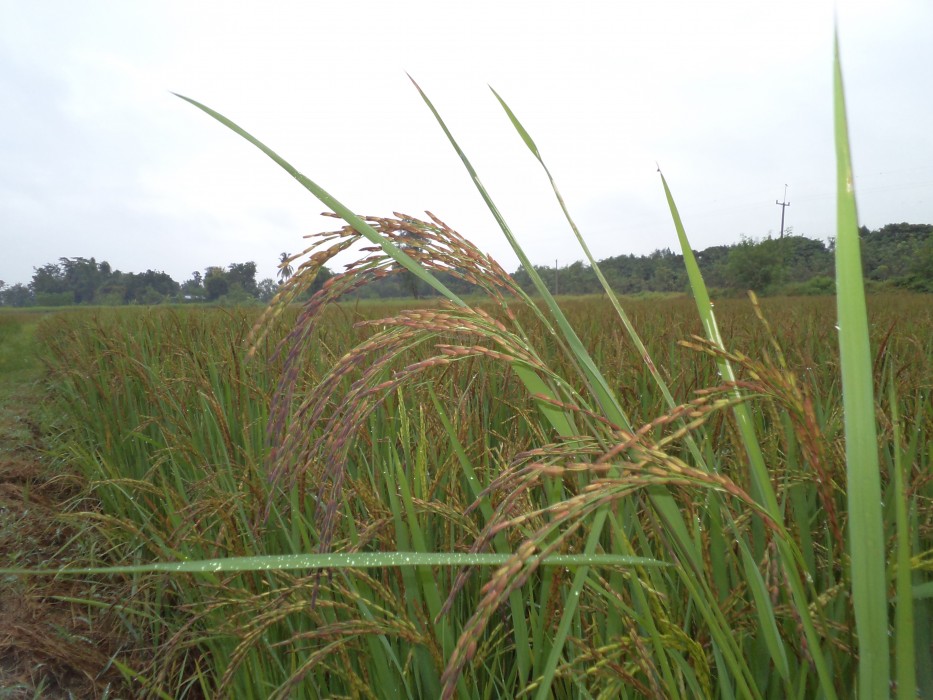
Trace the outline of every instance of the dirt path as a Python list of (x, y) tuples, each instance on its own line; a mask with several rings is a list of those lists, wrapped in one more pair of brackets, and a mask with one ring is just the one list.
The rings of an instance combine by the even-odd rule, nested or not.
[[(72, 601), (84, 599), (105, 600), (116, 595), (104, 582), (75, 578), (0, 576), (0, 699), (132, 697), (108, 660), (123, 647), (116, 615), (104, 609)], [(0, 566), (7, 567), (60, 567), (88, 544), (77, 528), (61, 517), (69, 502), (79, 494), (79, 480), (67, 474), (54, 474), (44, 454), (37, 410), (41, 397), (34, 379), (0, 382)]]

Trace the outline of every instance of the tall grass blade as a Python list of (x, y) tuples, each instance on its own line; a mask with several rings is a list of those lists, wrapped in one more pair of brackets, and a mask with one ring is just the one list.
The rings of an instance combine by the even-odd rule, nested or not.
[(477, 189), (522, 265), (529, 275), (537, 291), (546, 304), (582, 369), (593, 393), (607, 418), (618, 425), (627, 429), (631, 428), (629, 421), (609, 385), (596, 366), (582, 342), (567, 320), (565, 315), (537, 272), (479, 178), (478, 174), (446, 125), (436, 108), (418, 84), (412, 79), (413, 83), (460, 158)]
[(300, 172), (270, 148), (229, 119), (198, 101), (173, 92), (179, 98), (188, 102), (221, 123), (258, 148), (290, 175), (327, 207), (369, 240), (380, 247), (399, 264), (458, 306), (465, 306), (464, 302), (428, 271), (421, 266), (402, 250), (381, 236), (367, 223), (325, 190)]
[[(486, 522), (493, 520), (493, 507), (488, 497), (483, 495), (483, 490), (472, 463), (466, 453), (454, 427), (447, 415), (433, 388), (428, 385), (428, 390), (436, 413), (443, 425), (454, 452), (472, 492), (473, 497), (479, 501), (479, 508)], [(515, 631), (516, 654), (519, 679), (523, 684), (528, 678), (531, 670), (530, 649), (530, 639), (525, 611), (525, 604), (520, 591), (515, 591), (508, 597), (512, 615), (512, 621)], [(509, 546), (504, 533), (499, 533), (494, 540), (496, 552), (502, 554), (509, 554)]]
[[(528, 273), (536, 289), (546, 304), (583, 373), (588, 384), (605, 417), (617, 425), (630, 430), (630, 423), (608, 383), (598, 369), (581, 341), (522, 248), (479, 178), (478, 174), (450, 131), (432, 102), (416, 82), (411, 80), (445, 134), (467, 170), (474, 184), (524, 268)], [(566, 599), (560, 623), (538, 692), (540, 697), (550, 686), (564, 642), (575, 614), (578, 597), (589, 571), (584, 567), (576, 572), (571, 593)], [(605, 523), (606, 513), (604, 508), (594, 518), (585, 551), (587, 556), (593, 555)], [(553, 416), (549, 416), (551, 424), (565, 437), (570, 437), (573, 433), (565, 432), (569, 425), (560, 430), (560, 423), (556, 423)]]
[[(525, 144), (544, 170), (556, 198), (569, 225), (606, 294), (669, 408), (673, 409), (676, 404), (665, 381), (657, 368), (644, 344), (610, 286), (569, 212), (555, 181), (531, 136), (502, 97), (491, 87), (492, 91)], [(650, 499), (672, 532), (680, 549), (687, 557), (688, 561), (697, 562), (701, 555), (693, 546), (682, 519), (670, 494), (662, 490), (655, 490)], [(565, 614), (555, 636), (554, 647), (547, 663), (537, 697), (545, 697), (558, 661), (561, 646), (568, 633), (572, 617)], [(781, 676), (786, 679), (788, 675), (786, 656), (780, 642), (773, 614), (767, 619), (772, 607), (768, 605), (763, 608), (765, 616), (764, 625), (765, 635)], [(688, 433), (685, 439), (687, 445), (697, 464), (706, 469), (706, 463), (692, 435)], [(712, 629), (720, 631), (719, 638), (726, 643), (725, 628), (718, 628), (711, 608), (699, 602)], [(584, 581), (580, 572), (574, 582), (569, 599), (573, 602), (582, 589)], [(711, 504), (718, 503), (718, 497), (710, 493)], [(735, 664), (736, 656), (729, 654), (730, 664)], [(755, 580), (761, 581), (760, 573), (754, 570)]]
[(859, 651), (859, 695), (863, 698), (880, 698), (889, 696), (888, 608), (885, 576), (886, 558), (871, 356), (856, 207), (838, 39), (836, 35), (834, 49), (834, 118), (837, 167), (837, 219), (836, 264), (837, 307), (846, 451), (852, 595)]
[[(641, 338), (621, 304), (590, 250), (571, 215), (551, 173), (531, 136), (506, 102), (494, 89), (490, 88), (496, 98), (506, 113), (510, 121), (532, 154), (538, 161), (546, 175), (561, 209), (575, 237), (606, 295), (643, 360), (669, 407), (674, 408), (676, 404), (667, 384), (651, 357)], [(706, 466), (692, 436), (687, 435), (687, 444), (698, 464)]]
[(737, 540), (741, 552), (744, 568), (758, 613), (761, 626), (761, 633), (764, 637), (768, 651), (782, 679), (789, 681), (790, 675), (786, 653), (777, 626), (772, 605), (762, 576), (744, 540)]
[[(799, 568), (803, 558), (785, 534), (775, 538), (782, 561), (788, 572), (788, 579), (797, 613), (800, 617), (823, 691), (829, 699), (835, 697), (832, 675), (820, 650), (820, 640), (813, 625), (810, 609), (802, 583)], [(754, 496), (761, 502), (766, 512), (777, 522), (782, 523), (784, 518), (770, 479), (748, 406), (740, 402), (733, 409), (748, 459)], [(709, 341), (717, 348), (725, 350), (708, 291), (687, 237), (683, 224), (666, 179), (661, 172), (662, 183), (682, 250), (690, 284), (700, 318)], [(769, 600), (765, 600), (766, 606), (757, 610), (766, 636), (774, 623), (774, 611)], [(722, 357), (718, 362), (720, 374), (727, 382), (735, 383), (736, 376), (730, 362)], [(783, 649), (777, 650), (772, 639), (768, 646), (777, 669), (786, 668)], [(748, 580), (755, 580), (759, 574), (756, 570), (749, 570), (749, 559), (743, 560)], [(739, 395), (737, 387), (734, 392)]]
[(893, 372), (888, 374), (888, 395), (893, 431), (892, 442), (894, 475), (895, 519), (897, 536), (896, 547), (895, 651), (897, 691), (897, 700), (912, 700), (917, 697), (916, 654), (914, 628), (914, 604), (912, 586), (910, 523), (908, 515), (909, 499), (907, 491), (908, 471), (902, 455), (900, 419)]
[[(192, 561), (164, 562), (140, 565), (82, 568), (0, 568), (0, 575), (108, 574), (115, 573), (205, 573), (286, 570), (397, 568), (441, 566), (448, 567), (477, 566), (501, 566), (510, 560), (511, 554), (440, 552), (402, 552), (387, 552), (328, 553), (232, 557)], [(541, 559), (540, 565), (560, 567), (621, 566), (671, 566), (667, 563), (649, 558), (610, 554), (551, 554)]]

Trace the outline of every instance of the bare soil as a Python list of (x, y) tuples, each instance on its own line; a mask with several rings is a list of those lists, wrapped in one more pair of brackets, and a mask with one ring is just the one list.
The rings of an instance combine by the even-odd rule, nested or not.
[[(118, 582), (75, 576), (34, 576), (0, 575), (0, 700), (27, 698), (77, 698), (130, 697), (134, 695), (110, 660), (131, 653), (126, 628), (122, 623), (115, 602), (119, 600)], [(20, 381), (0, 384), (0, 567), (57, 568), (77, 559), (85, 559), (90, 530), (70, 513), (81, 494), (81, 482), (74, 474), (55, 472), (43, 450), (43, 439), (37, 418), (41, 393), (35, 381)], [(98, 601), (95, 606), (75, 601)]]

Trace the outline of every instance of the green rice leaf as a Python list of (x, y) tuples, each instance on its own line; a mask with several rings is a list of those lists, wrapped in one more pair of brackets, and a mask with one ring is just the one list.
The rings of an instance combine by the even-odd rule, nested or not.
[[(653, 378), (668, 406), (673, 409), (676, 404), (667, 384), (650, 355), (642, 340), (603, 273), (570, 214), (563, 198), (552, 175), (531, 136), (505, 101), (494, 89), (490, 88), (521, 138), (542, 167), (549, 181), (555, 196), (575, 237), (606, 295)], [(688, 434), (685, 440), (698, 465), (706, 468), (705, 462), (692, 436)]]
[(744, 540), (737, 540), (742, 555), (747, 581), (753, 596), (760, 623), (760, 631), (763, 636), (770, 655), (781, 678), (787, 681), (791, 679), (785, 649), (778, 630), (773, 610), (766, 586), (759, 570)]
[(890, 684), (888, 629), (888, 612), (885, 569), (887, 560), (884, 536), (871, 358), (857, 216), (838, 41), (836, 37), (834, 57), (834, 114), (837, 167), (837, 219), (836, 264), (837, 305), (846, 451), (852, 596), (855, 615), (859, 654), (859, 696), (865, 698), (888, 697)]
[[(0, 575), (120, 574), (125, 573), (205, 573), (288, 570), (399, 568), (429, 566), (455, 567), (470, 566), (501, 566), (510, 560), (511, 554), (438, 552), (364, 552), (360, 553), (327, 553), (236, 557), (109, 567), (32, 569), (24, 568), (0, 568)], [(669, 566), (669, 564), (654, 559), (614, 554), (570, 555), (553, 554), (540, 561), (542, 566), (572, 567), (591, 566)]]
[[(823, 692), (829, 698), (836, 697), (831, 674), (827, 663), (820, 651), (820, 640), (812, 621), (810, 610), (801, 581), (800, 569), (802, 557), (787, 535), (783, 533), (776, 540), (782, 562), (788, 571), (788, 578), (796, 609), (804, 629)], [(752, 494), (762, 505), (765, 511), (778, 523), (783, 522), (783, 514), (776, 497), (755, 430), (750, 410), (746, 404), (738, 403), (733, 410), (749, 463), (749, 468), (752, 484)], [(719, 348), (725, 349), (706, 286), (686, 234), (681, 218), (666, 180), (661, 172), (662, 183), (683, 254), (691, 287), (700, 318), (709, 341)], [(730, 363), (725, 359), (718, 361), (720, 374), (727, 382), (735, 382), (736, 376)], [(755, 571), (749, 571), (749, 561), (743, 560), (746, 578), (751, 580), (760, 573), (751, 561)], [(764, 603), (770, 607), (771, 599), (765, 598)], [(734, 394), (740, 395), (737, 387)], [(767, 614), (773, 616), (773, 610)]]
[(490, 86), (491, 90), (503, 108), (514, 127), (518, 132), (528, 148), (543, 166), (544, 164), (536, 145), (530, 135), (501, 96)]
[(341, 217), (344, 221), (369, 240), (380, 247), (399, 264), (411, 272), (419, 279), (429, 285), (458, 306), (465, 306), (463, 301), (430, 273), (399, 248), (381, 236), (367, 223), (325, 190), (300, 172), (283, 158), (263, 143), (235, 123), (214, 110), (195, 100), (176, 93), (172, 93), (203, 111), (258, 148), (301, 184), (329, 209)]
[[(412, 79), (413, 83), (464, 165), (477, 189), (532, 282), (554, 318), (576, 361), (580, 365), (593, 394), (599, 403), (605, 416), (613, 422), (627, 429), (631, 429), (630, 423), (609, 384), (598, 369), (578, 336), (537, 272), (479, 178), (469, 159), (460, 147), (432, 102), (416, 82)], [(567, 433), (560, 433), (566, 437)]]
[[(493, 89), (492, 91), (522, 139), (545, 172), (555, 196), (574, 235), (604, 291), (669, 407), (674, 408), (676, 404), (666, 382), (651, 358), (648, 351), (604, 275), (570, 214), (556, 183), (532, 138), (503, 98)], [(658, 490), (651, 495), (651, 502), (671, 531), (684, 557), (699, 569), (701, 557), (690, 538), (680, 513), (670, 494), (662, 490)], [(537, 695), (538, 699), (546, 697), (572, 620), (576, 600), (585, 581), (584, 571), (578, 571), (559, 627), (553, 638), (553, 648), (547, 661)], [(725, 627), (720, 627), (714, 617), (712, 607), (701, 605), (704, 615), (713, 630), (723, 630), (717, 637), (728, 645), (731, 641), (725, 634)], [(706, 462), (689, 431), (684, 439), (698, 466), (706, 469)], [(733, 669), (740, 673), (737, 667), (739, 654), (726, 650), (726, 657)], [(592, 526), (598, 531), (602, 528), (602, 514), (598, 514)], [(666, 667), (666, 657), (662, 656), (662, 663)], [(591, 542), (595, 548), (595, 539)]]
[(909, 508), (909, 499), (907, 491), (908, 471), (903, 458), (900, 420), (893, 372), (888, 373), (888, 395), (893, 433), (895, 520), (897, 533), (896, 550), (897, 563), (895, 581), (896, 599), (895, 606), (896, 646), (895, 657), (898, 700), (911, 700), (917, 696), (917, 681), (915, 665), (914, 598), (911, 588), (912, 583)]

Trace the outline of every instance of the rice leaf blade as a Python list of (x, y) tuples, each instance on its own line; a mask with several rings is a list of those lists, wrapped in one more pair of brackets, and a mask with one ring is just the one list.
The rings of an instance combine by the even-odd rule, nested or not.
[(896, 538), (895, 619), (896, 630), (895, 649), (897, 692), (897, 700), (911, 700), (917, 696), (917, 676), (915, 666), (916, 651), (914, 629), (914, 598), (912, 588), (911, 552), (909, 511), (909, 499), (907, 491), (908, 475), (902, 452), (900, 419), (893, 373), (888, 373), (888, 402), (890, 407), (893, 432), (892, 448), (893, 454)]
[[(650, 355), (642, 340), (591, 252), (570, 213), (551, 173), (531, 136), (505, 101), (494, 89), (490, 88), (518, 133), (546, 174), (555, 196), (570, 227), (588, 262), (616, 313), (620, 319), (669, 407), (674, 408), (676, 404), (667, 384)], [(699, 465), (706, 469), (706, 465), (692, 435), (688, 434), (686, 438), (687, 445)]]
[(201, 110), (255, 146), (293, 177), (329, 209), (338, 215), (348, 224), (372, 242), (380, 247), (399, 264), (458, 306), (465, 306), (464, 302), (427, 270), (420, 265), (402, 250), (378, 234), (371, 226), (316, 183), (304, 175), (277, 153), (232, 121), (209, 107), (191, 98), (173, 92), (178, 97)]
[[(38, 575), (136, 573), (203, 573), (284, 570), (358, 569), (389, 567), (402, 568), (433, 566), (447, 566), (451, 567), (472, 566), (500, 567), (510, 560), (511, 554), (479, 553), (394, 551), (387, 552), (326, 553), (233, 557), (124, 566), (79, 568), (1, 568), (0, 575)], [(541, 560), (541, 566), (572, 567), (609, 566), (671, 566), (665, 562), (650, 558), (611, 554), (552, 554)]]
[[(788, 571), (788, 579), (797, 613), (799, 615), (823, 692), (829, 698), (836, 698), (833, 680), (820, 646), (820, 639), (813, 624), (810, 609), (801, 580), (800, 570), (802, 557), (785, 532), (775, 537), (782, 562)], [(782, 523), (784, 518), (770, 479), (748, 406), (742, 402), (732, 407), (748, 459), (752, 486), (752, 492), (775, 522)], [(696, 306), (708, 340), (720, 349), (725, 349), (706, 286), (687, 237), (680, 215), (665, 177), (661, 172), (662, 183), (683, 254)], [(736, 376), (730, 362), (724, 359), (718, 362), (720, 372), (724, 380), (731, 383), (736, 381)], [(746, 570), (746, 577), (753, 578), (756, 574)], [(738, 396), (740, 390), (736, 387), (733, 392)], [(747, 562), (743, 561), (743, 567), (747, 567)]]
[(790, 673), (785, 649), (778, 630), (773, 610), (763, 578), (751, 555), (744, 540), (738, 540), (746, 574), (748, 578), (748, 584), (752, 592), (759, 618), (760, 632), (763, 636), (771, 658), (782, 679), (786, 682), (790, 680)]
[(581, 368), (592, 391), (608, 419), (627, 429), (631, 427), (628, 418), (623, 410), (609, 384), (596, 366), (576, 332), (572, 328), (563, 312), (537, 272), (479, 178), (478, 174), (450, 131), (440, 114), (426, 94), (412, 78), (412, 82), (464, 165), (474, 184), (516, 255), (532, 281), (538, 293), (544, 301), (556, 322)]
[(844, 415), (852, 594), (859, 651), (859, 696), (866, 698), (888, 697), (890, 680), (888, 634), (888, 611), (885, 574), (886, 558), (871, 357), (855, 197), (838, 39), (836, 36), (834, 51), (834, 124), (837, 165), (837, 224), (836, 257), (837, 308)]

